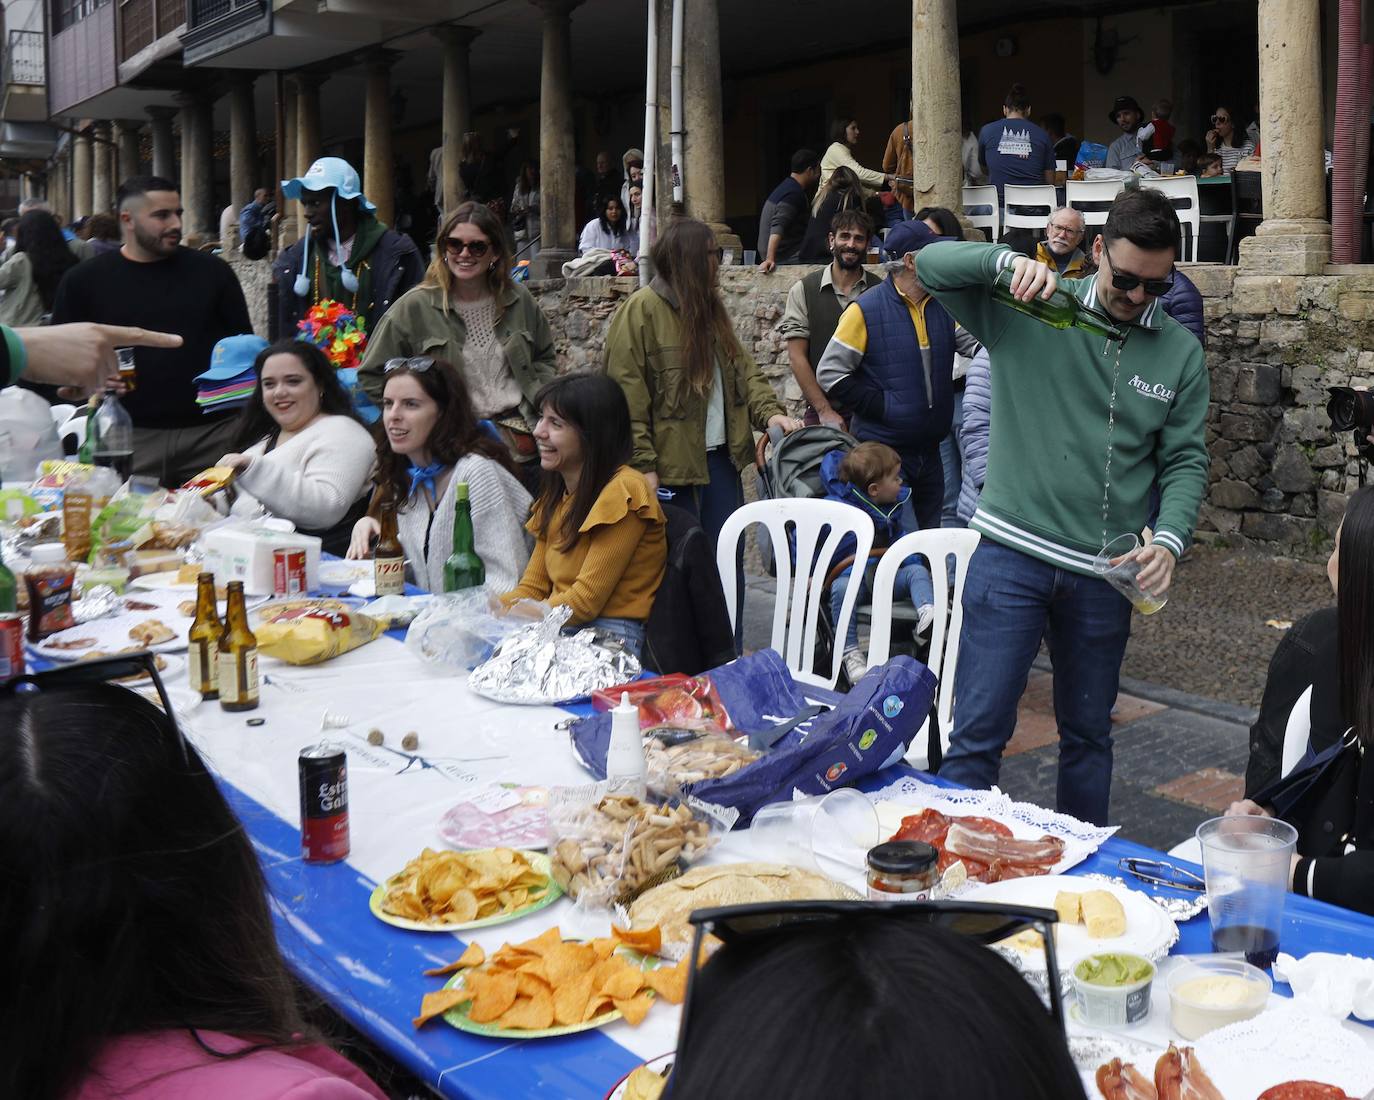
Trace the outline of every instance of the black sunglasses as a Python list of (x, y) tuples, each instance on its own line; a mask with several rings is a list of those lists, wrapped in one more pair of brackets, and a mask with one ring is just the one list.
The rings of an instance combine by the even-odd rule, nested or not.
[(483, 240), (464, 241), (451, 237), (445, 239), (443, 244), (446, 255), (451, 259), (456, 260), (460, 258), (465, 251), (477, 258), (484, 256), (489, 250), (490, 246), (488, 242)]
[(1216, 124), (1223, 123), (1231, 121), (1228, 116), (1213, 115), (1210, 119), (1211, 123)]
[(424, 356), (405, 358), (393, 358), (386, 361), (383, 370), (388, 374), (405, 368), (413, 373), (423, 373), (434, 367), (435, 361), (432, 357)]
[(155, 689), (162, 708), (176, 733), (178, 749), (184, 763), (190, 763), (186, 742), (156, 665), (155, 657), (151, 652), (144, 651), (99, 659), (78, 661), (43, 671), (19, 676), (6, 683), (0, 690), (17, 695), (48, 692), (65, 688), (100, 683), (117, 683), (132, 690), (134, 683), (147, 675)]
[(1174, 282), (1173, 272), (1165, 279), (1145, 279), (1132, 274), (1118, 272), (1112, 259), (1104, 236), (1103, 241), (1103, 249), (1112, 270), (1112, 284), (1118, 291), (1129, 292), (1142, 285), (1147, 295), (1158, 297), (1168, 293), (1172, 289)]
[(680, 1053), (688, 1049), (686, 1044), (692, 1017), (693, 994), (699, 972), (703, 939), (711, 933), (727, 947), (747, 942), (751, 937), (791, 931), (827, 923), (842, 923), (853, 918), (880, 915), (896, 920), (940, 927), (986, 946), (996, 944), (1029, 928), (1039, 932), (1044, 950), (1050, 1016), (1062, 1033), (1065, 1028), (1062, 995), (1052, 926), (1059, 920), (1055, 910), (995, 904), (951, 901), (894, 902), (866, 901), (805, 901), (743, 905), (693, 911), (688, 919), (695, 929), (689, 959), (698, 960), (689, 970), (676, 1050)]

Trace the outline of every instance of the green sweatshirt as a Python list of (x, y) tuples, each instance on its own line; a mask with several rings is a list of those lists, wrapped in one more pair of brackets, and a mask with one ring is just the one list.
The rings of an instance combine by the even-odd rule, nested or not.
[[(1156, 300), (1133, 326), (1119, 354), (1106, 523), (1103, 519), (1104, 477), (1108, 452), (1108, 426), (1118, 345), (1079, 329), (1056, 330), (992, 299), (989, 289), (999, 271), (1017, 256), (1005, 246), (950, 242), (927, 246), (917, 257), (917, 273), (923, 285), (988, 349), (991, 366), (991, 421), (986, 479), (979, 505), (969, 525), (989, 538), (1072, 572), (1090, 574), (1092, 559), (1106, 539), (1141, 530), (1148, 520), (1150, 489), (1157, 480), (1162, 497), (1154, 538), (1178, 557), (1189, 544), (1207, 482), (1209, 458), (1203, 437), (1209, 397), (1209, 378), (1199, 341), (1166, 315)], [(1059, 283), (1086, 304), (1098, 308), (1095, 277)]]

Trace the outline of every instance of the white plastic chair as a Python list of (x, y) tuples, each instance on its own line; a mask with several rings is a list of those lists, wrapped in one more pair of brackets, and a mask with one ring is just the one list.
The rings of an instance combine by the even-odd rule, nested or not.
[[(1000, 204), (995, 185), (963, 186), (963, 200), (964, 212), (973, 227), (990, 231), (990, 241), (997, 242), (1001, 237), (1001, 227)], [(990, 213), (980, 213), (985, 207)]]
[(1182, 177), (1144, 178), (1141, 182), (1141, 186), (1159, 191), (1169, 197), (1182, 226), (1186, 226), (1188, 231), (1185, 236), (1184, 255), (1180, 258), (1190, 262), (1196, 260), (1198, 241), (1201, 224), (1201, 217), (1197, 178), (1191, 175)]
[(57, 434), (59, 442), (63, 444), (64, 454), (66, 450), (65, 440), (70, 436), (75, 436), (75, 448), (70, 454), (76, 454), (85, 442), (88, 418), (84, 415), (77, 415), (71, 417), (57, 427)]
[[(869, 665), (880, 664), (888, 659), (896, 572), (912, 555), (925, 556), (932, 575), (935, 613), (927, 665), (938, 679), (937, 712), (942, 752), (948, 751), (952, 721), (955, 677), (962, 625), (962, 599), (969, 563), (980, 538), (978, 531), (964, 528), (935, 528), (908, 533), (892, 544), (880, 559), (874, 579)], [(906, 759), (916, 767), (927, 768), (928, 718), (912, 742)], [(951, 612), (947, 589), (947, 560), (951, 555), (955, 561), (954, 587)]]
[(1065, 185), (1066, 193), (1066, 204), (1082, 213), (1086, 227), (1099, 226), (1105, 224), (1111, 203), (1124, 188), (1124, 181), (1108, 180), (1068, 180)]
[(76, 406), (72, 404), (56, 404), (51, 407), (51, 412), (53, 423), (59, 427), (65, 423), (73, 416), (76, 411)]
[(1014, 185), (1006, 184), (1004, 188), (1002, 219), (1004, 229), (1023, 228), (1044, 233), (1049, 216), (1058, 204), (1054, 185)]
[[(855, 562), (867, 561), (875, 533), (871, 519), (862, 510), (837, 501), (799, 497), (750, 502), (733, 512), (723, 526), (716, 547), (717, 564), (733, 629), (737, 620), (736, 561), (746, 530), (756, 523), (767, 529), (776, 563), (776, 592), (770, 646), (780, 653), (793, 676), (801, 682), (832, 689), (837, 682), (843, 658), (843, 645), (834, 645), (830, 670), (818, 673), (813, 666), (824, 579), (842, 540), (851, 534), (855, 539)], [(861, 585), (849, 584), (834, 631), (837, 639), (844, 639)]]

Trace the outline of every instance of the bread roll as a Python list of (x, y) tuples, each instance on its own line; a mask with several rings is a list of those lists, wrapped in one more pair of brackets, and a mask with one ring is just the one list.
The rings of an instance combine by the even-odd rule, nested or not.
[(1115, 895), (1107, 891), (1095, 890), (1084, 893), (1080, 898), (1083, 919), (1090, 937), (1100, 939), (1115, 937), (1123, 934), (1126, 930), (1126, 917), (1121, 903)]

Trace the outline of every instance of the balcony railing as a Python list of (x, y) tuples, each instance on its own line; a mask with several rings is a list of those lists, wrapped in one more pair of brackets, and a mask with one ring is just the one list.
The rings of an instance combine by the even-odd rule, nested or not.
[(45, 82), (45, 62), (42, 31), (12, 30), (8, 34), (7, 50), (5, 54), (3, 79), (5, 84), (42, 86)]
[(186, 15), (185, 0), (120, 0), (120, 61), (126, 61), (160, 38), (174, 32), (185, 23)]
[(235, 24), (264, 14), (267, 8), (267, 0), (189, 0), (188, 21), (188, 29), (200, 29), (220, 20), (231, 20)]
[(54, 0), (52, 7), (52, 32), (55, 34), (70, 27), (92, 15), (96, 10), (108, 4), (111, 0)]

